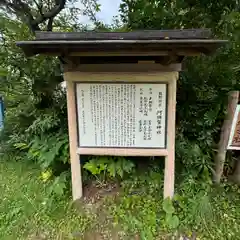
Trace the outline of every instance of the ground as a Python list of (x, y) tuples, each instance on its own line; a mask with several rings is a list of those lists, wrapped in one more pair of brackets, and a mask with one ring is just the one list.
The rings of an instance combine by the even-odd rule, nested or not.
[[(179, 222), (176, 228), (170, 226), (174, 221), (170, 225), (166, 223), (166, 213), (162, 208), (163, 203), (161, 199), (162, 193), (159, 189), (159, 173), (153, 173), (125, 181), (121, 187), (125, 189), (123, 193), (115, 185), (111, 194), (101, 194), (108, 192), (105, 188), (96, 194), (89, 194), (88, 198), (76, 206), (72, 205), (70, 195), (68, 191), (61, 197), (53, 196), (50, 183), (44, 183), (39, 177), (41, 172), (36, 165), (21, 161), (0, 161), (0, 189), (2, 193), (0, 203), (0, 239), (7, 240), (44, 240), (83, 239), (87, 240), (96, 239), (141, 239), (145, 240), (158, 239), (183, 239), (183, 236), (189, 235), (187, 239), (218, 239), (235, 240), (240, 239), (240, 232), (239, 228), (240, 220), (240, 193), (239, 188), (226, 185), (222, 188), (215, 191), (210, 207), (208, 200), (208, 195), (204, 194), (205, 191), (198, 191), (192, 195), (191, 199), (179, 197), (173, 215), (178, 216)], [(107, 195), (104, 201), (101, 195)], [(152, 178), (151, 183), (144, 184)], [(212, 216), (208, 214), (211, 209)], [(186, 187), (190, 182), (185, 182)]]

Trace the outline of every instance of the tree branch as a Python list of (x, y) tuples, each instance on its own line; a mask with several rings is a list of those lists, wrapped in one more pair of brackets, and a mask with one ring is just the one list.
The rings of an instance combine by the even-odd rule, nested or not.
[(55, 4), (56, 3), (55, 7), (48, 12), (36, 18), (32, 23), (34, 26), (37, 25), (38, 25), (44, 22), (49, 19), (53, 18), (65, 7), (66, 1), (67, 0), (55, 0)]
[(40, 15), (43, 15), (43, 10), (42, 12), (43, 5), (38, 3), (37, 0), (33, 0), (39, 11)]
[(6, 7), (10, 12), (15, 14), (18, 17), (22, 19), (22, 21), (26, 23), (32, 32), (38, 31), (40, 30), (39, 26), (33, 26), (32, 23), (34, 20), (34, 19), (29, 6), (25, 3), (20, 0), (14, 0), (11, 2), (7, 0), (0, 0), (0, 6), (2, 5)]
[(37, 7), (39, 12), (39, 16), (38, 16), (34, 19), (33, 15), (32, 14), (31, 9), (28, 4), (24, 2), (21, 0), (11, 0), (13, 1), (7, 0), (0, 0), (0, 6), (2, 5), (3, 6), (10, 11), (10, 12), (15, 14), (22, 19), (22, 21), (26, 23), (32, 32), (34, 33), (41, 30), (39, 26), (41, 24), (49, 20), (47, 26), (47, 30), (50, 31), (52, 30), (52, 26), (54, 17), (59, 14), (62, 9), (64, 9), (66, 2), (66, 0), (55, 0), (55, 6), (49, 11), (45, 13), (43, 13), (43, 7), (35, 0), (34, 1)]
[(47, 31), (52, 31), (53, 19), (55, 18), (49, 18), (47, 26)]

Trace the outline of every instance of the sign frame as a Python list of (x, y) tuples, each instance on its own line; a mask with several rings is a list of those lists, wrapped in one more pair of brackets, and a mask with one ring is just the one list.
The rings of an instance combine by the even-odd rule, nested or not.
[[(164, 198), (169, 197), (173, 197), (174, 193), (174, 183), (175, 179), (174, 175), (175, 163), (175, 124), (176, 102), (176, 88), (179, 71), (179, 67), (178, 65), (169, 71), (167, 67), (163, 68), (161, 64), (151, 64), (139, 63), (137, 64), (116, 64), (112, 65), (106, 69), (106, 64), (81, 65), (76, 68), (64, 72), (64, 78), (66, 81), (68, 117), (70, 151), (71, 163), (72, 181), (73, 199), (76, 200), (81, 198), (83, 193), (82, 184), (81, 166), (80, 161), (81, 155), (127, 156), (163, 156), (165, 159), (164, 182)], [(148, 82), (167, 83), (167, 129), (167, 141), (166, 148), (162, 149), (116, 148), (83, 148), (78, 146), (78, 134), (76, 104), (76, 90), (75, 86), (77, 82), (84, 82), (82, 81), (90, 83), (93, 82), (106, 83), (113, 82), (144, 83), (148, 84)], [(151, 66), (156, 66), (152, 71)], [(144, 70), (148, 68), (148, 72)]]
[(167, 132), (168, 116), (167, 112), (168, 100), (168, 82), (160, 82), (156, 81), (148, 82), (150, 84), (159, 84), (164, 85), (166, 86), (165, 97), (165, 110), (164, 108), (165, 116), (164, 122), (165, 127), (164, 132), (164, 146), (162, 147), (131, 147), (111, 146), (81, 146), (80, 143), (80, 138), (81, 140), (79, 129), (79, 114), (78, 110), (79, 106), (78, 105), (77, 86), (83, 84), (131, 84), (136, 84), (134, 85), (141, 84), (145, 84), (142, 82), (136, 82), (116, 81), (110, 81), (112, 82), (106, 81), (100, 81), (102, 82), (96, 81), (90, 81), (92, 82), (86, 81), (75, 81), (74, 83), (76, 103), (77, 123), (78, 143), (78, 148), (83, 148), (87, 149), (87, 148), (91, 149), (98, 148), (105, 148), (105, 149), (109, 148), (114, 149), (112, 148), (120, 149), (127, 151), (137, 149), (141, 150), (142, 149), (167, 149)]

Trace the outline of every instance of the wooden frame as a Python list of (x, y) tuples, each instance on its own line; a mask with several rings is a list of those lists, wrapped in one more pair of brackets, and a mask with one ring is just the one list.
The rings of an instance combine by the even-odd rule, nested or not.
[[(146, 81), (146, 79), (140, 78), (143, 73), (147, 73), (151, 75), (155, 75), (160, 72), (164, 74), (171, 72), (177, 72), (181, 71), (181, 65), (182, 64), (178, 63), (167, 65), (165, 66), (160, 64), (148, 61), (140, 61), (137, 65), (136, 63), (130, 64), (129, 63), (125, 64), (80, 64), (76, 66), (73, 64), (68, 64), (64, 66), (65, 75), (67, 79), (71, 79), (74, 81), (79, 81), (79, 75), (76, 76), (76, 72), (78, 75), (80, 71), (81, 72), (81, 76), (84, 77), (83, 73), (89, 73), (87, 74), (92, 76), (89, 81), (94, 81), (96, 80), (92, 77), (96, 77), (102, 73), (108, 73), (109, 77), (111, 74), (113, 75), (120, 72), (124, 75), (132, 75), (132, 73), (139, 73), (135, 75), (137, 77), (139, 81)], [(98, 77), (98, 78), (100, 81), (104, 80)], [(109, 78), (109, 81), (112, 81), (112, 78)], [(86, 74), (84, 75), (87, 76)]]
[(177, 75), (176, 79), (171, 79), (173, 80), (169, 82), (168, 93), (168, 115), (167, 134), (168, 138), (167, 139), (167, 146), (168, 154), (165, 158), (165, 162), (164, 181), (164, 198), (169, 197), (173, 197), (174, 193), (175, 170), (175, 131), (176, 99), (176, 81), (178, 77)]
[(77, 148), (77, 152), (78, 154), (87, 155), (103, 155), (122, 156), (167, 156), (168, 154), (168, 150), (166, 149), (149, 149), (129, 148)]
[[(164, 193), (164, 197), (172, 197), (174, 193), (174, 173), (175, 151), (175, 133), (176, 89), (176, 83), (178, 76), (179, 65), (166, 67), (168, 72), (164, 72), (164, 66), (157, 64), (152, 64), (149, 71), (142, 72), (142, 65), (144, 70), (151, 64), (147, 64), (141, 64), (120, 64), (112, 65), (110, 69), (106, 64), (98, 64), (97, 68), (92, 65), (82, 65), (65, 69), (64, 77), (67, 83), (68, 116), (70, 148), (72, 179), (72, 187), (73, 201), (82, 198), (82, 185), (80, 161), (80, 155), (103, 155), (126, 156), (165, 156), (165, 161)], [(168, 94), (167, 117), (167, 144), (166, 149), (150, 149), (128, 148), (82, 148), (77, 146), (78, 131), (77, 130), (76, 99), (74, 85), (78, 81), (91, 82), (122, 82), (127, 81), (132, 83), (141, 82), (145, 83), (150, 82), (168, 83)], [(173, 69), (175, 67), (176, 71), (168, 71)], [(112, 70), (110, 72), (106, 70)]]
[(70, 150), (71, 172), (72, 186), (72, 190), (73, 200), (76, 200), (81, 198), (83, 193), (82, 190), (82, 179), (80, 163), (80, 157), (78, 153), (77, 152), (77, 134), (76, 130), (77, 126), (77, 122), (75, 106), (76, 104), (75, 100), (74, 83), (71, 81), (67, 81), (67, 98), (68, 120), (69, 142)]

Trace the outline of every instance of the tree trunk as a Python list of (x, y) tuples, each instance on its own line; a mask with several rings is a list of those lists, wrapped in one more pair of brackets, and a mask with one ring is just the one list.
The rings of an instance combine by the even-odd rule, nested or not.
[(237, 91), (231, 91), (228, 96), (228, 100), (227, 113), (221, 129), (220, 142), (219, 140), (218, 146), (217, 153), (214, 160), (215, 164), (215, 169), (213, 177), (213, 181), (218, 184), (220, 183), (223, 171), (226, 155), (227, 150), (227, 146), (231, 129), (231, 127), (236, 107), (238, 102), (238, 98), (239, 92)]
[(240, 185), (240, 155), (235, 162), (235, 165), (233, 175), (230, 176), (229, 179), (231, 181), (239, 185)]

